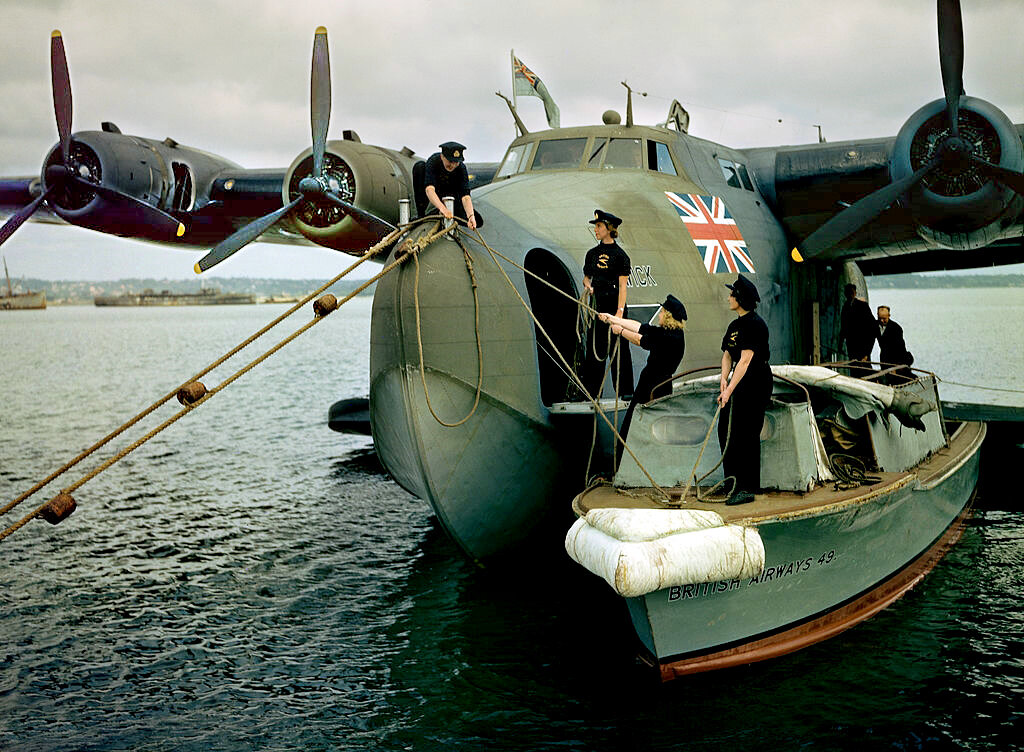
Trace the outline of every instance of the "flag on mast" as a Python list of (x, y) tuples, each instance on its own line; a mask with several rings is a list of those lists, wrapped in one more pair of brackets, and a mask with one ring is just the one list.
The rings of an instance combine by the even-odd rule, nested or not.
[(550, 128), (560, 128), (560, 112), (546, 87), (539, 77), (523, 64), (513, 52), (512, 56), (513, 72), (513, 95), (534, 96), (539, 98), (543, 101), (548, 124)]

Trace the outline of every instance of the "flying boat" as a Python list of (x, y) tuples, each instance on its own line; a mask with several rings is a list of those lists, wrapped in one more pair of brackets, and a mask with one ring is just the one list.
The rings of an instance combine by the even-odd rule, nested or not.
[[(369, 417), (376, 452), (397, 483), (429, 502), (448, 534), (473, 561), (485, 562), (520, 551), (565, 513), (565, 497), (585, 487), (593, 458), (615, 455), (596, 413), (602, 403), (613, 412), (620, 401), (610, 378), (594, 403), (575, 394), (570, 365), (579, 346), (577, 323), (585, 253), (594, 242), (586, 223), (597, 207), (624, 218), (619, 241), (631, 257), (629, 313), (639, 321), (651, 319), (668, 292), (684, 300), (689, 314), (685, 367), (719, 363), (721, 336), (732, 316), (723, 304), (724, 284), (742, 272), (762, 294), (759, 312), (771, 329), (772, 363), (818, 364), (842, 349), (837, 339), (842, 286), (851, 281), (864, 289), (863, 274), (980, 266), (1024, 261), (1024, 126), (1013, 124), (997, 106), (963, 92), (963, 35), (958, 1), (937, 0), (943, 97), (919, 107), (894, 137), (740, 150), (693, 136), (676, 106), (662, 124), (636, 124), (628, 100), (626, 118), (609, 111), (598, 123), (531, 132), (522, 127), (499, 164), (469, 164), (474, 205), (483, 221), (478, 231), (441, 235), (378, 283), (372, 308)], [(196, 271), (210, 270), (254, 240), (321, 245), (357, 256), (402, 225), (401, 242), (428, 236), (429, 221), (403, 226), (402, 205), (409, 205), (415, 221), (422, 159), (412, 151), (366, 144), (351, 130), (335, 141), (327, 138), (331, 101), (327, 32), (322, 26), (314, 35), (311, 75), (311, 142), (286, 168), (254, 170), (177, 142), (126, 135), (110, 122), (97, 131), (72, 131), (71, 83), (61, 34), (51, 38), (52, 88), (59, 141), (44, 158), (39, 176), (0, 179), (0, 209), (11, 216), (0, 230), (1, 244), (29, 217), (189, 249), (211, 249), (196, 263)], [(631, 359), (638, 372), (647, 354), (636, 348)], [(392, 261), (404, 246), (397, 240), (385, 252)]]

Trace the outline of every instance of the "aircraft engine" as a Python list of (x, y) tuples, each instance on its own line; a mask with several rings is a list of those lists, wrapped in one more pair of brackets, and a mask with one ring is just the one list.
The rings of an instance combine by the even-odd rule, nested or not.
[(69, 223), (115, 235), (165, 241), (169, 239), (167, 224), (177, 226), (178, 222), (159, 210), (174, 184), (165, 162), (145, 141), (116, 133), (89, 131), (75, 134), (69, 144), (69, 158), (65, 162), (59, 142), (49, 153), (44, 162), (41, 178), (43, 191), (52, 191), (47, 200), (53, 212)]
[[(352, 205), (393, 225), (399, 222), (399, 199), (409, 199), (414, 207), (411, 167), (417, 160), (403, 152), (397, 152), (351, 140), (327, 142), (324, 156), (322, 180), (326, 181), (328, 190)], [(380, 239), (372, 229), (352, 218), (345, 208), (313, 195), (299, 204), (288, 218), (296, 230), (309, 239), (321, 245), (343, 251), (359, 253)], [(284, 182), (282, 199), (285, 205), (301, 196), (299, 182), (313, 175), (313, 157), (311, 148), (301, 153), (290, 166)]]
[(909, 118), (897, 134), (890, 161), (890, 174), (893, 183), (904, 180), (936, 158), (940, 163), (908, 192), (907, 203), (918, 226), (918, 233), (932, 245), (957, 250), (968, 250), (982, 247), (1000, 238), (1005, 230), (1020, 214), (1024, 202), (1011, 187), (991, 178), (968, 154), (1017, 173), (1024, 169), (1024, 147), (1015, 127), (999, 109), (984, 100), (962, 95), (959, 106), (959, 137), (951, 137), (946, 99), (936, 100), (922, 107)]

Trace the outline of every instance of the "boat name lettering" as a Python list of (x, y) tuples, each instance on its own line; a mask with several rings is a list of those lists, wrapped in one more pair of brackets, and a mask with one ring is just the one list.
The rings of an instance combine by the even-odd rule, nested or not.
[(634, 266), (632, 271), (627, 278), (627, 288), (636, 287), (658, 286), (657, 282), (654, 278), (651, 272), (651, 265), (645, 266)]
[(706, 596), (772, 581), (810, 570), (813, 566), (824, 566), (833, 562), (837, 554), (833, 549), (816, 557), (811, 557), (765, 568), (761, 573), (749, 579), (744, 586), (740, 579), (727, 580), (707, 583), (697, 583), (668, 587), (668, 602)]

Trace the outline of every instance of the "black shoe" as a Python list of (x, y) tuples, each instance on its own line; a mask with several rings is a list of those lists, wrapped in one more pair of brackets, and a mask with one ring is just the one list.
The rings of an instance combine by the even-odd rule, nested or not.
[(740, 491), (733, 494), (725, 503), (730, 506), (743, 504), (751, 502), (755, 500), (754, 494), (747, 492)]

